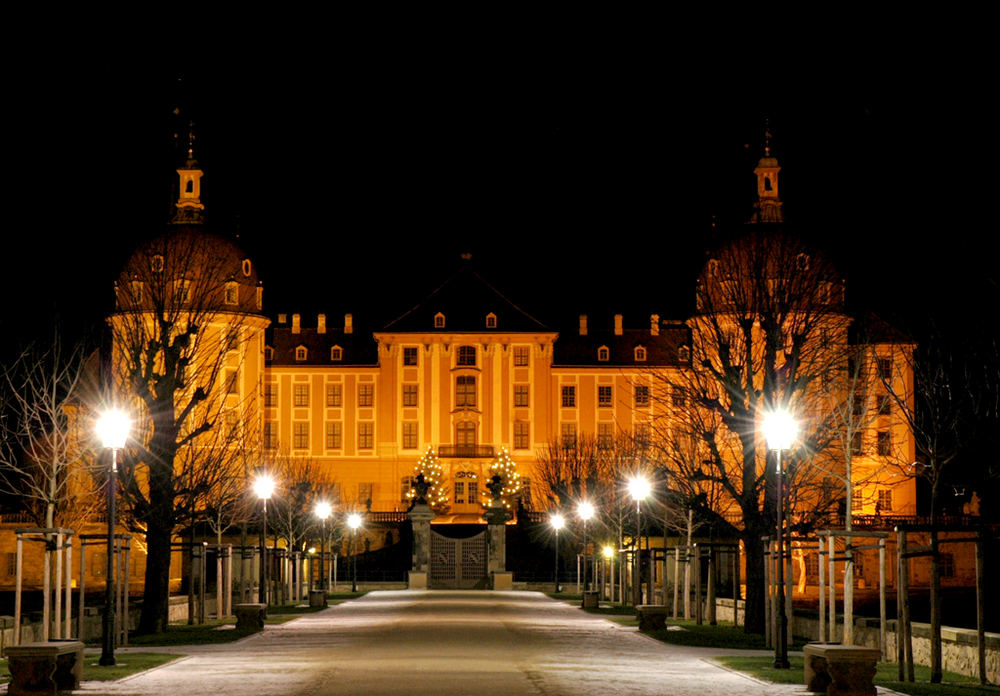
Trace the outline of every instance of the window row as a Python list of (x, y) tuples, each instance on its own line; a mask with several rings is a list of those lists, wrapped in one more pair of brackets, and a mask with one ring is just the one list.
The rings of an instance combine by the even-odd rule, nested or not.
[[(878, 431), (876, 434), (875, 453), (880, 456), (890, 456), (892, 452), (891, 435), (889, 431)], [(851, 447), (851, 455), (861, 455), (865, 454), (865, 444), (862, 432), (855, 432), (852, 438)]]
[[(293, 384), (292, 393), (292, 406), (297, 407), (310, 407), (311, 385), (307, 383)], [(331, 383), (326, 385), (325, 394), (325, 406), (330, 407), (341, 407), (343, 403), (343, 385), (339, 383)], [(359, 383), (357, 387), (357, 407), (374, 407), (374, 383)], [(264, 384), (264, 407), (278, 407), (278, 385), (272, 382)]]
[[(648, 385), (633, 385), (633, 405), (637, 407), (646, 407), (650, 405), (650, 389)], [(575, 408), (577, 404), (577, 385), (563, 385), (561, 389), (561, 396), (560, 403), (563, 408)], [(611, 407), (613, 403), (613, 387), (609, 385), (597, 385), (597, 407)], [(518, 397), (518, 387), (515, 385), (515, 406), (519, 405), (517, 401)]]
[[(338, 421), (325, 422), (325, 450), (341, 450), (344, 446), (344, 430), (343, 423)], [(455, 444), (461, 446), (473, 446), (478, 444), (477, 425), (472, 422), (461, 422), (455, 425)], [(292, 425), (292, 450), (310, 449), (310, 421), (295, 421)], [(401, 424), (401, 449), (414, 450), (420, 448), (418, 421), (406, 421)], [(374, 448), (375, 423), (371, 421), (362, 421), (357, 423), (357, 449), (362, 450), (370, 450)], [(515, 449), (530, 449), (530, 423), (522, 421), (514, 422), (513, 445)], [(266, 450), (275, 450), (279, 446), (277, 421), (264, 422), (263, 445)]]

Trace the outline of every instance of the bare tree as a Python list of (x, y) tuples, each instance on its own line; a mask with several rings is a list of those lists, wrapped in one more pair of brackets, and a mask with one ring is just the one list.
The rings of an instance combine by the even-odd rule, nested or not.
[(235, 246), (194, 226), (181, 225), (137, 250), (116, 283), (117, 310), (109, 320), (113, 336), (112, 370), (120, 398), (129, 402), (137, 425), (133, 446), (123, 461), (122, 491), (132, 523), (145, 534), (147, 553), (144, 601), (138, 629), (143, 632), (166, 630), (171, 537), (180, 523), (192, 520), (207, 491), (222, 481), (236, 450), (238, 425), (243, 409), (252, 407), (257, 385), (240, 386), (249, 345), (257, 346), (256, 337), (267, 321), (258, 316), (260, 294), (247, 262)]
[(786, 477), (793, 482), (787, 488), (805, 497), (809, 489), (815, 515), (832, 504), (832, 496), (819, 497), (825, 486), (802, 463), (827, 447), (830, 439), (829, 414), (822, 408), (818, 385), (840, 358), (828, 348), (836, 340), (846, 343), (847, 318), (843, 313), (843, 285), (827, 259), (791, 235), (754, 225), (746, 235), (719, 248), (706, 264), (697, 286), (697, 312), (691, 320), (692, 350), (690, 370), (654, 373), (654, 396), (666, 421), (657, 431), (677, 433), (676, 438), (660, 438), (653, 444), (662, 450), (677, 478), (700, 490), (713, 491), (712, 507), (744, 541), (747, 566), (747, 631), (763, 633), (764, 559), (760, 537), (773, 534), (776, 504), (775, 461), (759, 434), (759, 424), (766, 411), (781, 407), (793, 411), (801, 427), (797, 449), (782, 456)]
[(18, 496), (27, 513), (33, 516), (39, 526), (49, 528), (60, 526), (74, 528), (90, 517), (100, 496), (95, 494), (95, 482), (89, 471), (94, 455), (87, 432), (90, 417), (85, 400), (89, 384), (87, 352), (82, 344), (66, 351), (57, 334), (50, 348), (32, 346), (24, 350), (13, 364), (0, 374), (0, 399), (6, 412), (0, 420), (0, 487), (5, 492)]

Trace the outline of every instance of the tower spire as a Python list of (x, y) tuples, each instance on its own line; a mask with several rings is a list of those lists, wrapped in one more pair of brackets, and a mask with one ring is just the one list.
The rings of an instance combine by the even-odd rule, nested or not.
[(765, 121), (765, 132), (764, 155), (759, 161), (754, 171), (757, 180), (758, 201), (754, 204), (754, 211), (749, 221), (751, 223), (783, 223), (782, 205), (778, 192), (778, 174), (781, 168), (776, 158), (771, 155), (771, 140), (772, 136), (769, 122)]
[(203, 171), (194, 156), (194, 146), (195, 138), (193, 121), (189, 122), (187, 159), (183, 166), (177, 170), (179, 177), (179, 192), (178, 199), (175, 205), (176, 210), (172, 220), (173, 224), (200, 224), (204, 222), (204, 206), (200, 200), (200, 180), (203, 175)]

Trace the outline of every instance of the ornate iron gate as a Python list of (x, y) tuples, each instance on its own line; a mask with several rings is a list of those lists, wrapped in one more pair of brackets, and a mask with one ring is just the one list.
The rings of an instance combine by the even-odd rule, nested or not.
[(431, 556), (430, 583), (432, 588), (443, 589), (471, 589), (485, 586), (487, 575), (487, 538), (485, 530), (470, 538), (456, 539), (446, 537), (432, 530), (430, 534), (431, 538)]

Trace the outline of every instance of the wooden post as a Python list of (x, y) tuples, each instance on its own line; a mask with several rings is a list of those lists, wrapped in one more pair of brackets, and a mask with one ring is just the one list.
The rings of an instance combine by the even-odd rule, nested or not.
[(879, 597), (880, 619), (880, 659), (884, 660), (888, 659), (886, 641), (886, 572), (885, 539), (881, 537), (878, 541), (879, 565)]
[(55, 599), (53, 617), (53, 630), (52, 634), (53, 638), (58, 639), (62, 637), (62, 620), (61, 622), (62, 604), (63, 548), (63, 542), (64, 536), (61, 531), (55, 534), (55, 547), (54, 551), (55, 559), (55, 578), (54, 589)]
[(15, 620), (13, 642), (14, 645), (20, 645), (21, 627), (22, 599), (23, 559), (23, 547), (21, 534), (16, 534), (16, 581), (15, 604)]
[(224, 616), (232, 616), (233, 575), (232, 562), (233, 556), (231, 543), (226, 548), (224, 571), (226, 581), (225, 588), (225, 609)]
[(680, 581), (679, 577), (680, 569), (680, 546), (676, 546), (674, 550), (675, 551), (674, 576), (673, 609), (673, 617), (676, 621), (679, 617), (679, 595)]
[(853, 631), (854, 626), (853, 615), (853, 600), (854, 568), (853, 553), (854, 539), (849, 533), (845, 538), (845, 557), (843, 591), (843, 614), (844, 620), (843, 645), (854, 645)]
[(900, 574), (898, 590), (902, 596), (902, 626), (897, 635), (902, 635), (906, 668), (905, 680), (913, 682), (915, 678), (912, 647), (912, 638), (910, 620), (910, 607), (908, 594), (909, 588), (909, 561), (906, 556), (907, 540), (905, 531), (899, 531)]
[(764, 550), (765, 565), (765, 591), (764, 595), (765, 613), (765, 644), (768, 649), (772, 649), (774, 645), (774, 638), (776, 630), (776, 626), (772, 610), (772, 557), (769, 537), (764, 537), (765, 551)]
[(704, 618), (704, 611), (702, 591), (701, 572), (701, 548), (695, 545), (694, 566), (693, 572), (695, 576), (695, 586), (696, 590), (695, 597), (695, 609), (696, 625), (702, 625)]
[(122, 630), (121, 645), (127, 647), (130, 624), (129, 608), (130, 586), (129, 588), (131, 563), (130, 554), (130, 544), (131, 538), (127, 537), (123, 543), (124, 549), (124, 560), (121, 586), (122, 588), (122, 609), (121, 613), (122, 621)]
[(980, 683), (984, 685), (988, 683), (986, 669), (985, 642), (985, 577), (984, 573), (985, 563), (985, 536), (980, 530), (977, 534), (976, 547), (976, 575), (977, 597), (977, 640), (978, 668)]
[(896, 584), (897, 588), (896, 617), (896, 645), (897, 679), (901, 682), (905, 680), (905, 665), (903, 611), (903, 554), (903, 539), (904, 533), (897, 530), (897, 555)]
[(831, 533), (828, 537), (828, 559), (829, 603), (829, 623), (828, 628), (830, 637), (829, 642), (833, 643), (839, 642), (836, 638), (836, 599), (835, 552), (835, 535)]
[(84, 620), (85, 614), (85, 574), (86, 566), (85, 562), (86, 554), (85, 552), (87, 543), (81, 537), (80, 569), (78, 589), (78, 620), (77, 639), (82, 642), (85, 641), (85, 624)]
[(66, 573), (64, 609), (64, 628), (63, 639), (70, 639), (72, 635), (72, 539), (68, 538), (65, 551), (66, 557), (65, 565)]
[(785, 546), (786, 557), (782, 558), (781, 562), (785, 564), (785, 585), (784, 590), (786, 599), (785, 603), (786, 627), (786, 645), (793, 645), (793, 620), (794, 616), (793, 601), (793, 588), (792, 555), (792, 543), (789, 537)]
[(51, 534), (45, 534), (45, 544), (43, 547), (43, 612), (42, 641), (50, 641), (51, 615), (50, 607), (51, 597), (51, 561), (48, 546)]
[(207, 613), (206, 609), (207, 599), (207, 545), (203, 542), (199, 550), (200, 554), (199, 565), (199, 598), (198, 623), (202, 624), (206, 623)]
[(738, 604), (740, 597), (740, 573), (739, 540), (733, 547), (733, 626), (739, 626), (738, 608)]
[(817, 551), (818, 573), (818, 642), (826, 642), (827, 638), (826, 628), (825, 585), (824, 549), (823, 538), (819, 536)]
[(709, 546), (707, 555), (708, 569), (707, 596), (708, 594), (708, 624), (713, 626), (717, 625), (716, 610), (716, 584), (715, 575), (716, 569), (715, 558), (716, 550), (714, 546)]

